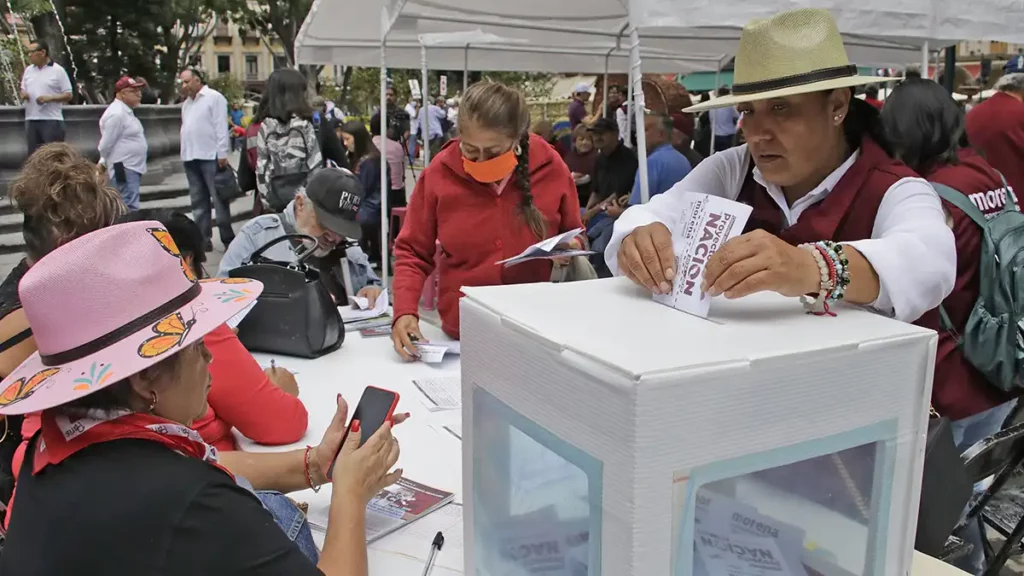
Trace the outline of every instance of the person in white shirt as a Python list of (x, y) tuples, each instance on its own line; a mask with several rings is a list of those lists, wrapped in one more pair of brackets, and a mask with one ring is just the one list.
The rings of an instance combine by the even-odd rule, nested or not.
[(142, 123), (134, 114), (134, 109), (140, 105), (142, 97), (141, 89), (146, 83), (124, 75), (115, 85), (115, 98), (101, 117), (99, 122), (101, 138), (98, 147), (100, 155), (100, 169), (105, 167), (109, 179), (119, 191), (128, 210), (138, 210), (140, 206), (140, 183), (142, 175), (146, 173), (146, 161), (148, 148)]
[(404, 109), (409, 116), (410, 120), (410, 134), (407, 143), (407, 149), (410, 165), (415, 161), (416, 157), (417, 138), (419, 131), (418, 113), (420, 108), (420, 97), (413, 95)]
[(65, 128), (62, 110), (63, 104), (71, 101), (73, 95), (71, 82), (64, 68), (50, 58), (48, 45), (45, 41), (37, 40), (29, 45), (28, 52), (30, 64), (24, 71), (20, 88), (20, 97), (25, 106), (26, 138), (29, 155), (46, 143), (65, 141)]
[(690, 108), (684, 112), (735, 106), (741, 111), (747, 143), (708, 157), (670, 190), (624, 212), (617, 222), (604, 256), (612, 273), (625, 275), (658, 294), (670, 293), (677, 278), (673, 236), (687, 221), (685, 212), (693, 193), (707, 194), (745, 203), (754, 208), (743, 234), (727, 241), (709, 257), (687, 266), (687, 274), (703, 294), (738, 298), (764, 290), (791, 296), (816, 295), (804, 301), (808, 311), (830, 315), (829, 305), (840, 299), (897, 319), (938, 330), (936, 308), (953, 289), (956, 271), (955, 243), (938, 196), (929, 184), (888, 154), (886, 136), (876, 109), (851, 95), (854, 87), (875, 82), (878, 78), (857, 76), (857, 68), (849, 64), (836, 23), (826, 10), (806, 9), (782, 13), (745, 27), (736, 58), (734, 93)]
[(221, 241), (226, 248), (234, 238), (229, 207), (217, 194), (215, 184), (216, 171), (228, 169), (229, 138), (228, 133), (228, 103), (222, 94), (206, 85), (203, 74), (195, 68), (189, 68), (180, 74), (181, 91), (185, 99), (182, 106), (181, 155), (189, 185), (193, 218), (206, 237), (206, 251), (213, 251), (211, 205), (216, 212), (216, 219)]

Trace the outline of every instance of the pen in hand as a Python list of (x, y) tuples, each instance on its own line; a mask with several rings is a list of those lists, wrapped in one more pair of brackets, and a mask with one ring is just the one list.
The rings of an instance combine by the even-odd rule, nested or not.
[(444, 542), (444, 537), (441, 531), (438, 531), (435, 536), (431, 545), (431, 548), (423, 571), (422, 576), (428, 576), (430, 573), (435, 562), (437, 553), (442, 549)]

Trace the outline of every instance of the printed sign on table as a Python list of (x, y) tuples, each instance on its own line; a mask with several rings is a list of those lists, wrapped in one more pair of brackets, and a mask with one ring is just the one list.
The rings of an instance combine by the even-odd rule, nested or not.
[(741, 234), (752, 210), (750, 206), (719, 197), (692, 193), (687, 195), (684, 216), (673, 232), (673, 245), (676, 256), (676, 275), (672, 291), (668, 294), (654, 294), (655, 301), (703, 318), (708, 316), (711, 298), (700, 289), (705, 268), (710, 257), (728, 240)]

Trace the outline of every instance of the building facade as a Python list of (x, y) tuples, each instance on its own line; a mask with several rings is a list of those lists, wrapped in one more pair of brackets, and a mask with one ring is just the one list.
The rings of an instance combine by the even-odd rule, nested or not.
[(276, 69), (288, 66), (288, 60), (283, 47), (276, 37), (261, 38), (260, 32), (236, 24), (226, 17), (220, 17), (214, 25), (212, 33), (207, 37), (200, 51), (202, 67), (211, 78), (224, 74), (231, 74), (241, 81), (247, 91), (261, 93), (268, 77)]

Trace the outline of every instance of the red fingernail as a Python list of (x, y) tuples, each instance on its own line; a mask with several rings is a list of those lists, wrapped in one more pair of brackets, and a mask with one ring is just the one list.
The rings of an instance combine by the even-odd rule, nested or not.
[(336, 402), (340, 404), (341, 400), (342, 400), (342, 396), (339, 392), (339, 394), (337, 394)]
[(411, 413), (410, 412), (406, 412), (405, 414), (404, 412), (404, 415), (406, 418), (411, 417)]
[(353, 420), (352, 423), (352, 431), (355, 432), (359, 432), (359, 420)]

